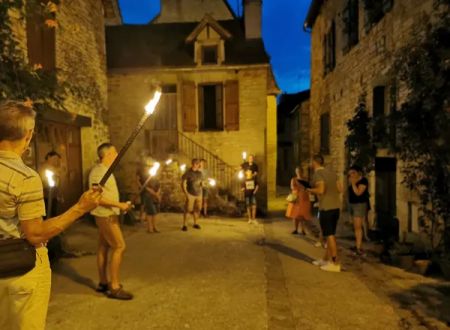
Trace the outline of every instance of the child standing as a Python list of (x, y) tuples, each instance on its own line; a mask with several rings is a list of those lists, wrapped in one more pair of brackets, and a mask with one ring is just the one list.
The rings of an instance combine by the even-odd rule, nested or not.
[(252, 170), (248, 169), (244, 172), (245, 176), (245, 179), (242, 185), (242, 189), (241, 189), (244, 193), (247, 210), (248, 218), (248, 224), (253, 224), (251, 223), (257, 224), (256, 219), (256, 211), (257, 207), (256, 200), (256, 194), (259, 188), (256, 175), (254, 177)]

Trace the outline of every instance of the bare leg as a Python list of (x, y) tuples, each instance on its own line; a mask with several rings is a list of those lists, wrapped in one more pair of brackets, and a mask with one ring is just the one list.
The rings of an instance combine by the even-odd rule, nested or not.
[(298, 232), (299, 222), (300, 222), (298, 218), (294, 218), (293, 220), (294, 226), (294, 233), (297, 233)]
[(257, 209), (256, 205), (253, 205), (252, 208), (252, 220), (256, 220), (256, 213)]
[(195, 211), (192, 213), (193, 217), (194, 225), (196, 225), (200, 214), (199, 213), (198, 211)]
[(361, 248), (362, 244), (363, 232), (362, 228), (362, 224), (364, 220), (362, 217), (354, 217), (354, 227), (356, 243), (356, 249), (359, 251)]
[(303, 217), (301, 217), (298, 219), (299, 225), (300, 223), (301, 233), (304, 235), (306, 235), (305, 226), (305, 221)]
[(206, 217), (208, 214), (208, 201), (207, 199), (203, 199), (203, 215)]
[(187, 210), (185, 210), (183, 216), (183, 226), (186, 226), (187, 224), (187, 214), (188, 214)]
[(328, 255), (335, 264), (337, 261), (337, 246), (336, 239), (334, 235), (330, 235), (327, 239), (327, 245)]
[(99, 231), (99, 241), (97, 253), (97, 263), (99, 278), (99, 282), (102, 284), (106, 284), (108, 283), (107, 274), (107, 263), (108, 251), (109, 249), (108, 244), (102, 234), (100, 230)]
[(251, 206), (248, 206), (247, 209), (248, 221), (251, 222), (252, 218)]
[(368, 214), (366, 214), (366, 216), (364, 218), (362, 223), (363, 227), (363, 232), (365, 240), (368, 241), (370, 240), (368, 235), (369, 225)]

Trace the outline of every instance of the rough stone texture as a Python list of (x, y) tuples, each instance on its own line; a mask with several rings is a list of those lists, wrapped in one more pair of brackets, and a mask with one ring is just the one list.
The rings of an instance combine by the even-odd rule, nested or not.
[[(394, 52), (407, 43), (412, 31), (413, 23), (421, 19), (424, 13), (430, 13), (433, 1), (421, 1), (417, 0), (407, 1), (394, 1), (394, 6), (379, 23), (366, 33), (364, 27), (364, 10), (360, 2), (359, 25), (359, 43), (347, 53), (343, 54), (343, 22), (339, 13), (343, 10), (346, 1), (341, 1), (326, 2), (322, 7), (321, 11), (314, 24), (312, 32), (312, 66), (311, 89), (311, 136), (312, 154), (320, 151), (320, 117), (322, 113), (331, 112), (331, 121), (330, 154), (326, 156), (326, 161), (339, 173), (345, 173), (346, 159), (344, 143), (348, 133), (346, 123), (353, 115), (360, 96), (363, 92), (367, 93), (366, 103), (370, 112), (372, 111), (373, 88), (378, 85), (389, 85), (386, 74), (392, 63)], [(336, 25), (336, 68), (324, 77), (323, 70), (323, 36), (328, 30), (334, 18)], [(407, 202), (412, 198), (410, 193), (401, 185), (401, 163), (397, 164), (397, 216), (401, 224), (401, 232), (407, 229)], [(371, 175), (370, 193), (375, 197), (375, 176)], [(379, 156), (389, 154), (384, 150), (380, 150)], [(405, 91), (400, 91), (400, 102)]]
[(96, 161), (96, 147), (101, 143), (109, 140), (109, 130), (105, 121), (107, 113), (107, 84), (104, 23), (102, 3), (96, 0), (76, 0), (72, 1), (63, 1), (59, 7), (57, 18), (59, 26), (56, 32), (56, 66), (61, 69), (60, 78), (69, 82), (78, 95), (71, 95), (67, 100), (65, 105), (71, 113), (92, 117), (92, 127), (82, 129), (82, 166), (85, 174)]
[[(177, 84), (177, 125), (180, 130), (182, 126), (181, 101), (181, 82), (186, 81), (192, 81), (196, 83), (215, 82), (224, 82), (228, 80), (239, 80), (240, 120), (240, 127), (238, 131), (202, 132), (182, 132), (187, 136), (232, 166), (236, 168), (236, 173), (242, 161), (242, 151), (256, 154), (256, 162), (260, 168), (260, 205), (263, 210), (267, 207), (268, 189), (266, 185), (270, 184), (269, 192), (274, 193), (275, 189), (276, 153), (276, 116), (275, 97), (267, 96), (267, 88), (268, 70), (267, 66), (255, 67), (230, 68), (182, 70), (135, 70), (121, 71), (109, 70), (109, 95), (110, 123), (112, 142), (119, 147), (123, 145), (129, 134), (143, 114), (143, 107), (148, 101), (151, 91), (149, 86), (155, 81), (164, 84)], [(145, 137), (142, 133), (131, 147), (117, 173), (119, 183), (125, 191), (133, 191), (135, 183), (133, 178), (129, 174), (133, 172), (140, 155), (145, 148)], [(148, 122), (146, 128), (151, 127)]]
[[(226, 4), (224, 0), (210, 0), (206, 1), (202, 0), (161, 0), (161, 14), (151, 23), (191, 22), (202, 21), (205, 12), (209, 13), (218, 20), (222, 20), (233, 19), (233, 15), (229, 8)], [(197, 10), (200, 6), (204, 9), (201, 11)]]

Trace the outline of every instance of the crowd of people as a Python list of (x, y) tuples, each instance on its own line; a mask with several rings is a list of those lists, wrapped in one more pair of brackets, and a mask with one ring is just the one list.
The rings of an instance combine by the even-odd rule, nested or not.
[[(324, 167), (324, 158), (320, 155), (314, 155), (311, 164), (313, 175), (311, 185), (305, 178), (301, 167), (295, 168), (295, 174), (290, 183), (291, 192), (288, 197), (288, 206), (286, 212), (286, 217), (291, 218), (294, 224), (293, 234), (307, 235), (307, 223), (313, 219), (312, 212), (312, 205), (317, 197), (318, 216), (320, 228), (320, 240), (316, 246), (325, 246), (325, 254), (323, 258), (312, 262), (325, 271), (340, 272), (341, 268), (337, 253), (336, 231), (340, 213), (341, 202), (340, 197), (343, 192), (342, 182), (332, 170)], [(355, 165), (348, 169), (348, 209), (353, 221), (355, 234), (355, 256), (365, 256), (362, 247), (363, 235), (368, 241), (367, 232), (367, 214), (370, 208), (370, 198), (368, 190), (368, 180), (363, 176), (362, 169)]]
[[(119, 192), (114, 175), (110, 176), (103, 186), (97, 186), (119, 153), (111, 143), (103, 143), (97, 149), (98, 162), (91, 170), (89, 176), (89, 190), (82, 194), (78, 202), (63, 213), (58, 213), (58, 205), (64, 201), (60, 188), (60, 155), (54, 151), (48, 152), (40, 175), (32, 169), (25, 165), (21, 157), (28, 148), (34, 133), (35, 111), (22, 103), (9, 101), (0, 103), (0, 240), (12, 240), (25, 242), (33, 254), (34, 262), (31, 268), (19, 274), (0, 275), (0, 329), (44, 329), (50, 293), (51, 273), (47, 249), (47, 242), (64, 231), (78, 219), (88, 212), (94, 217), (98, 230), (97, 264), (99, 280), (96, 290), (113, 299), (126, 300), (133, 299), (133, 294), (125, 290), (120, 279), (120, 268), (126, 246), (119, 222), (119, 214), (131, 211), (133, 203), (120, 201)], [(312, 218), (312, 200), (315, 195), (318, 200), (318, 216), (325, 249), (324, 258), (313, 262), (323, 270), (337, 272), (341, 269), (337, 253), (336, 230), (340, 213), (342, 186), (335, 173), (324, 165), (324, 159), (320, 154), (312, 158), (313, 177), (310, 184), (305, 178), (302, 169), (298, 166), (291, 182), (291, 192), (286, 216), (294, 220), (294, 234), (308, 234), (308, 223)], [(181, 188), (185, 196), (183, 220), (181, 230), (186, 232), (188, 228), (188, 215), (192, 216), (193, 222), (192, 229), (201, 230), (199, 222), (200, 215), (208, 217), (209, 176), (206, 159), (193, 159), (190, 168), (181, 176)], [(369, 207), (368, 180), (363, 177), (361, 168), (352, 165), (348, 173), (348, 194), (349, 210), (354, 222), (357, 255), (363, 255), (362, 242), (366, 229), (366, 218)], [(140, 219), (147, 224), (147, 233), (158, 233), (157, 220), (161, 202), (161, 185), (156, 175), (152, 175), (149, 170), (156, 164), (151, 161), (137, 171), (136, 175), (142, 206)], [(257, 195), (259, 190), (258, 167), (254, 161), (254, 155), (250, 155), (241, 166), (242, 176), (242, 190), (245, 201), (249, 225), (256, 223)], [(51, 170), (55, 184), (51, 187), (45, 179), (47, 170)]]

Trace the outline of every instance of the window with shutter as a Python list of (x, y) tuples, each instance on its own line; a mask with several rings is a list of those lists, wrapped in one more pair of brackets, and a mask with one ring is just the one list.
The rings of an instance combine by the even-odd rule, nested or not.
[(199, 86), (199, 114), (200, 130), (204, 131), (219, 130), (223, 130), (223, 100), (222, 96), (223, 92), (223, 84), (204, 84)]
[(196, 102), (196, 87), (194, 82), (184, 82), (182, 85), (182, 102), (183, 124), (183, 130), (186, 131), (192, 132), (197, 130), (197, 125)]
[(50, 70), (55, 69), (56, 58), (55, 47), (55, 28), (49, 27), (45, 24), (43, 15), (39, 12), (33, 11), (32, 14), (27, 15), (26, 22), (28, 60), (31, 65), (37, 64), (41, 65), (43, 70)]
[(324, 36), (323, 44), (324, 54), (324, 73), (325, 75), (330, 72), (334, 70), (336, 63), (336, 47), (335, 24), (334, 20), (333, 20), (329, 30), (328, 31)]
[(325, 113), (321, 115), (320, 120), (320, 149), (322, 154), (326, 155), (330, 154), (330, 115), (329, 113)]
[(239, 84), (237, 80), (227, 81), (225, 85), (225, 129), (230, 131), (235, 130), (239, 130)]

